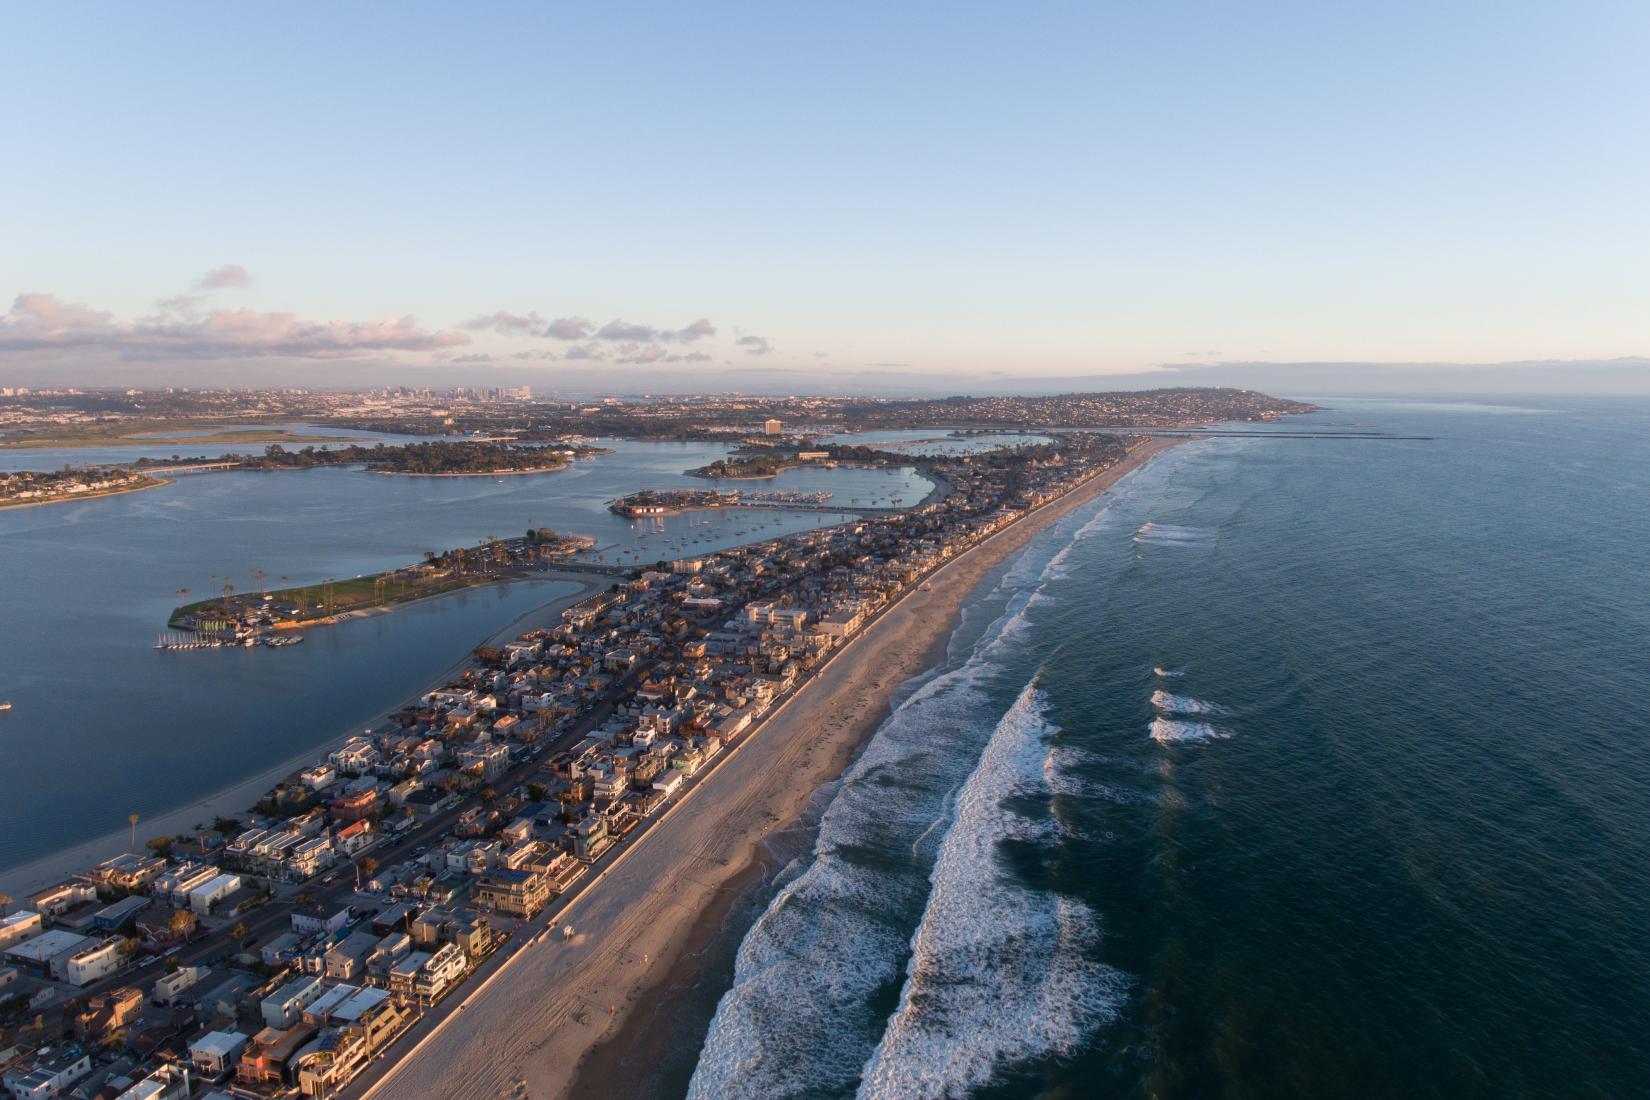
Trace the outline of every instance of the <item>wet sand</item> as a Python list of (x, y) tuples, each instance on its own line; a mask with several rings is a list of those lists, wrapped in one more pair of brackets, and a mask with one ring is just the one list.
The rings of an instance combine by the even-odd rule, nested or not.
[(1050, 523), (1094, 498), (1154, 454), (1184, 441), (1165, 439), (1141, 443), (1121, 462), (1081, 487), (958, 557), (889, 609), (778, 710), (659, 824), (639, 839), (556, 918), (578, 930), (571, 942), (547, 942), (522, 951), (481, 988), (460, 995), (464, 1003), (366, 1094), (375, 1097), (624, 1097), (625, 1066), (651, 1056), (676, 1025), (667, 1013), (648, 1011), (663, 990), (691, 987), (699, 956), (754, 873), (765, 836), (799, 822), (816, 788), (838, 777), (890, 710), (890, 696), (899, 686), (938, 662), (958, 622), (964, 601), (980, 581)]

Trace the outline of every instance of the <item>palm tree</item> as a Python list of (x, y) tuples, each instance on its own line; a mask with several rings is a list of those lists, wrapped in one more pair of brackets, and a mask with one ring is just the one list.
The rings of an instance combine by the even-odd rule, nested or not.
[(131, 813), (128, 818), (131, 829), (131, 849), (135, 851), (136, 844), (135, 841), (135, 828), (141, 817), (136, 813)]

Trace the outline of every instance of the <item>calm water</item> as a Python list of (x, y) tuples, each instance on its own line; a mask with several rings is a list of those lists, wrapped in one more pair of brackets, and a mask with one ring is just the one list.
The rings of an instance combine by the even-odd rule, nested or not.
[(1345, 402), (1288, 427), (1359, 422), (1433, 441), (1216, 439), (1188, 444), (1157, 458), (1109, 497), (1052, 528), (975, 595), (946, 665), (918, 683), (833, 792), (813, 844), (782, 873), (733, 959), (710, 972), (728, 993), (691, 1024), (663, 1085), (696, 1097), (992, 1097), (1638, 1096), (1650, 1091), (1650, 1050), (1640, 1036), (1650, 998), (1650, 402)]
[[(121, 827), (130, 811), (148, 817), (187, 804), (337, 737), (423, 689), (487, 637), (533, 608), (567, 593), (571, 586), (538, 582), (482, 589), (311, 632), (307, 644), (279, 650), (156, 653), (151, 647), (174, 605), (233, 586), (255, 588), (254, 567), (266, 571), (270, 586), (351, 577), (417, 561), (422, 553), (523, 532), (529, 525), (594, 536), (605, 561), (648, 562), (698, 553), (838, 521), (838, 514), (739, 510), (634, 523), (607, 512), (606, 500), (646, 487), (714, 484), (681, 473), (727, 453), (717, 446), (608, 442), (616, 451), (558, 473), (500, 478), (396, 478), (350, 469), (194, 475), (160, 488), (79, 503), (0, 512), (0, 698), (13, 700), (14, 710), (0, 716), (7, 766), (0, 774), (0, 870)], [(809, 469), (739, 486), (833, 491), (844, 505), (918, 501), (933, 485), (913, 471)]]

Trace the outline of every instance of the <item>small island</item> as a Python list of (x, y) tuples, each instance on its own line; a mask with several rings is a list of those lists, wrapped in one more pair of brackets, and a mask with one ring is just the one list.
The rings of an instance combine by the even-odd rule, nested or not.
[(717, 480), (771, 479), (785, 470), (802, 466), (817, 465), (834, 466), (835, 457), (831, 449), (804, 449), (775, 447), (762, 444), (747, 444), (742, 446), (731, 456), (685, 472), (689, 476)]
[(220, 595), (177, 607), (170, 615), (167, 628), (174, 633), (160, 637), (156, 649), (215, 648), (221, 646), (286, 645), (301, 640), (301, 636), (283, 633), (299, 627), (337, 621), (341, 618), (387, 610), (412, 601), (566, 566), (574, 555), (595, 548), (596, 540), (587, 536), (563, 534), (537, 527), (519, 537), (500, 539), (490, 537), (477, 546), (425, 552), (421, 562), (380, 573), (297, 586), (238, 592), (227, 583)]

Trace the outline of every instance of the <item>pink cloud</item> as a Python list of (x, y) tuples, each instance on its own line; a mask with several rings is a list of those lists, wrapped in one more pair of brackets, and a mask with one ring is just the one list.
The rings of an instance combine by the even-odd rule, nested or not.
[(21, 294), (0, 321), (0, 354), (70, 348), (102, 348), (131, 358), (180, 357), (227, 358), (277, 356), (308, 358), (338, 358), (371, 353), (439, 350), (468, 344), (471, 338), (464, 333), (423, 329), (410, 315), (374, 321), (307, 321), (292, 313), (270, 313), (247, 309), (210, 311), (203, 316), (165, 314), (126, 322), (107, 312), (63, 301), (50, 294)]

